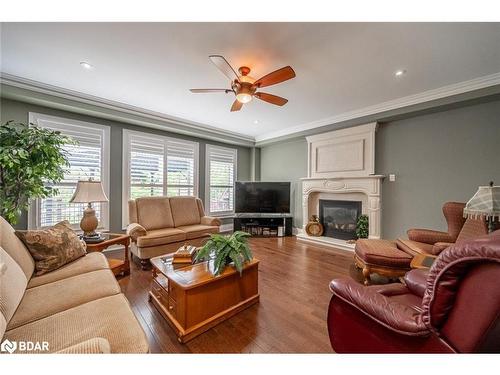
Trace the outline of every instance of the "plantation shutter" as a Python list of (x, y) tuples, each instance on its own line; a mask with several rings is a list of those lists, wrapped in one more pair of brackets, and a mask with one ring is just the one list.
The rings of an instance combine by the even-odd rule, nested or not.
[(166, 140), (167, 160), (167, 196), (193, 196), (197, 195), (196, 186), (197, 188), (197, 177), (196, 175), (198, 159), (198, 143), (180, 140), (170, 139)]
[(164, 146), (163, 140), (152, 137), (131, 134), (129, 141), (130, 154), (129, 159), (130, 166), (129, 173), (130, 178), (129, 183), (130, 189), (129, 198), (135, 199), (139, 197), (148, 196), (160, 196), (164, 195)]
[[(104, 175), (104, 152), (106, 131), (106, 127), (92, 126), (93, 124), (84, 125), (77, 124), (70, 120), (67, 122), (50, 119), (38, 118), (36, 122), (38, 126), (60, 132), (74, 140), (76, 144), (63, 146), (70, 164), (62, 181), (56, 184), (46, 184), (59, 191), (55, 196), (38, 200), (38, 208), (37, 227), (44, 227), (51, 226), (63, 220), (68, 220), (73, 226), (77, 227), (82, 217), (86, 204), (79, 204), (69, 203), (79, 180), (87, 180), (91, 178), (96, 181), (102, 181), (105, 188)], [(101, 229), (103, 224), (103, 206), (108, 203), (93, 203)]]
[(207, 153), (209, 180), (208, 192), (210, 213), (217, 213), (221, 214), (234, 212), (234, 185), (236, 174), (237, 150), (209, 145), (207, 145)]

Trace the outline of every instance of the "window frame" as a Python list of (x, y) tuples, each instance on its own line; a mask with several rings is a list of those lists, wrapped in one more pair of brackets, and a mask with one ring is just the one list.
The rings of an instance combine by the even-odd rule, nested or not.
[[(75, 127), (93, 129), (102, 132), (101, 165), (101, 181), (104, 191), (109, 198), (110, 196), (109, 192), (110, 180), (110, 126), (103, 125), (94, 123), (66, 118), (58, 116), (53, 116), (29, 111), (28, 116), (30, 126), (40, 127), (45, 128), (39, 122), (44, 122), (42, 121), (57, 123), (59, 127), (66, 128), (70, 130)], [(28, 230), (48, 228), (46, 227), (41, 227), (41, 198), (33, 199), (28, 208)], [(110, 202), (101, 202), (101, 217), (99, 221), (99, 226), (97, 229), (103, 231), (109, 231), (109, 222)], [(81, 233), (79, 224), (72, 224), (73, 229)], [(83, 218), (83, 210), (82, 215)]]
[[(217, 217), (229, 217), (234, 216), (235, 212), (235, 183), (237, 179), (238, 151), (236, 148), (232, 148), (214, 145), (210, 144), (206, 144), (205, 155), (205, 208), (207, 215)], [(211, 159), (210, 155), (212, 150), (221, 150), (232, 153), (234, 158), (233, 165), (233, 209), (230, 211), (219, 211), (213, 212), (211, 211), (210, 192), (211, 185), (210, 184), (210, 167)]]
[(191, 185), (168, 185), (168, 154), (167, 150), (169, 141), (176, 142), (183, 142), (191, 144), (194, 146), (193, 185), (193, 196), (198, 197), (199, 195), (199, 143), (194, 141), (187, 140), (180, 138), (159, 135), (152, 133), (148, 133), (126, 129), (123, 129), (122, 143), (123, 145), (122, 172), (122, 229), (126, 229), (129, 223), (128, 216), (128, 202), (130, 195), (132, 185), (130, 184), (131, 148), (131, 140), (134, 136), (147, 139), (148, 138), (158, 141), (160, 139), (163, 144), (163, 181), (162, 185), (163, 191), (163, 195), (166, 196), (169, 186), (181, 187), (191, 187)]

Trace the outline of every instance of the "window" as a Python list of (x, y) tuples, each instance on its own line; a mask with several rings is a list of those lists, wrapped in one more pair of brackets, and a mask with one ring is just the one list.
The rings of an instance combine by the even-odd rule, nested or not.
[(234, 212), (234, 183), (236, 176), (237, 150), (209, 145), (206, 145), (206, 202), (208, 202), (209, 212), (211, 214), (219, 215), (230, 214)]
[(128, 200), (146, 196), (197, 196), (198, 192), (198, 143), (184, 140), (165, 137), (124, 130), (124, 170), (123, 174), (124, 178), (123, 184), (124, 188), (123, 201), (123, 227), (128, 223)]
[[(75, 228), (79, 228), (79, 223), (82, 217), (85, 204), (68, 203), (75, 190), (78, 181), (91, 179), (101, 181), (105, 192), (109, 197), (109, 127), (95, 124), (50, 116), (30, 112), (30, 122), (37, 126), (59, 131), (75, 140), (78, 144), (65, 146), (65, 150), (68, 154), (68, 158), (70, 165), (62, 181), (52, 187), (58, 190), (58, 194), (53, 197), (35, 200), (30, 208), (29, 223), (29, 228), (41, 228), (51, 226), (63, 220), (68, 220)], [(109, 221), (109, 203), (93, 203), (100, 229), (107, 229)]]

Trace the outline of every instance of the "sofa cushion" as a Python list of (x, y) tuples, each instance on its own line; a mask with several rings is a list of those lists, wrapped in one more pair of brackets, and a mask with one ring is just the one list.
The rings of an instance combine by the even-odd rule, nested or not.
[(121, 293), (120, 288), (113, 274), (110, 270), (99, 270), (75, 276), (33, 288), (27, 289), (21, 302), (14, 315), (6, 328), (9, 330), (20, 326), (46, 317), (96, 299)]
[(13, 341), (47, 341), (49, 345), (49, 352), (55, 352), (97, 337), (101, 337), (109, 341), (111, 353), (148, 353), (148, 344), (144, 332), (132, 311), (128, 302), (122, 293), (92, 301), (5, 332), (4, 338)]
[(186, 233), (187, 239), (192, 239), (201, 237), (205, 237), (212, 233), (218, 233), (219, 231), (219, 227), (217, 226), (213, 226), (197, 224), (198, 225), (187, 225), (178, 227), (178, 228)]
[(131, 252), (139, 258), (142, 259), (149, 259), (154, 257), (171, 253), (175, 252), (186, 242), (193, 246), (199, 247), (204, 245), (207, 241), (207, 237), (202, 237), (179, 242), (175, 242), (168, 244), (161, 245), (155, 246), (143, 247), (139, 247), (134, 244), (130, 247)]
[(25, 292), (27, 284), (27, 278), (20, 266), (15, 261), (1, 246), (0, 248), (0, 313), (4, 318), (6, 323), (8, 324), (19, 305)]
[(80, 240), (77, 234), (71, 227), (69, 221), (63, 221), (47, 229), (39, 230), (17, 231), (15, 233), (24, 243), (30, 252), (35, 262), (35, 275), (41, 275), (54, 270), (83, 256), (86, 254), (86, 246), (84, 242)]
[(147, 235), (138, 237), (137, 240), (137, 245), (140, 247), (145, 247), (162, 245), (171, 243), (176, 242), (183, 241), (187, 238), (185, 232), (176, 228), (167, 228), (163, 229), (159, 229), (148, 231)]
[(1, 312), (0, 314), (0, 338), (2, 338), (6, 329), (6, 326), (7, 324), (4, 316)]
[(19, 238), (15, 234), (15, 230), (4, 218), (0, 216), (0, 245), (17, 263), (21, 268), (25, 274), (27, 279), (31, 278), (34, 271), (35, 265), (34, 261), (28, 250)]
[(56, 353), (59, 354), (110, 354), (111, 352), (110, 346), (108, 340), (101, 338), (93, 338), (80, 343), (61, 350)]
[(398, 249), (394, 241), (375, 239), (361, 239), (356, 241), (355, 250), (356, 255), (366, 263), (374, 265), (397, 268), (410, 268), (410, 264), (412, 256)]
[(165, 197), (145, 197), (136, 199), (137, 215), (137, 222), (147, 230), (166, 228), (170, 228), (174, 227), (174, 222), (172, 218), (172, 214), (169, 199)]
[(64, 279), (70, 277), (89, 272), (98, 270), (109, 269), (109, 264), (104, 254), (97, 252), (92, 252), (68, 264), (67, 264), (56, 270), (39, 276), (35, 276), (30, 279), (28, 283), (28, 288), (30, 288)]
[(195, 224), (200, 224), (200, 217), (198, 205), (197, 198), (193, 197), (171, 197), (170, 200), (170, 205), (172, 210), (172, 214), (175, 226), (176, 227)]

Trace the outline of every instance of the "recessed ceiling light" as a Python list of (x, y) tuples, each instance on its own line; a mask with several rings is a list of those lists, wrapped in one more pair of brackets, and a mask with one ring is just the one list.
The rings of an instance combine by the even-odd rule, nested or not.
[(79, 63), (81, 64), (80, 65), (85, 69), (90, 70), (94, 68), (90, 63), (83, 61)]
[(254, 122), (253, 123), (257, 125), (259, 122), (258, 120), (254, 120)]
[(406, 74), (406, 70), (402, 69), (401, 70), (397, 70), (394, 74), (396, 77), (400, 77)]

